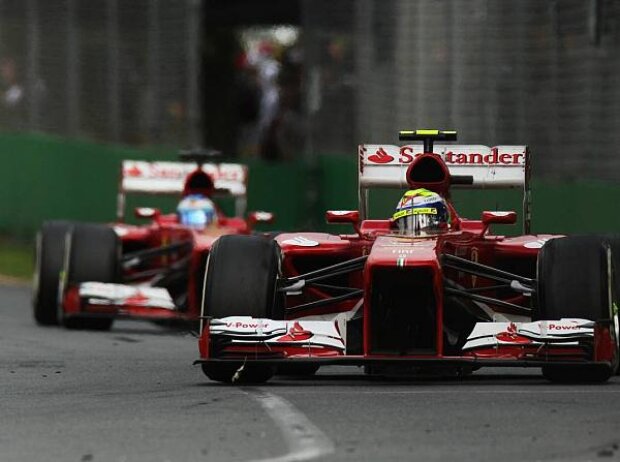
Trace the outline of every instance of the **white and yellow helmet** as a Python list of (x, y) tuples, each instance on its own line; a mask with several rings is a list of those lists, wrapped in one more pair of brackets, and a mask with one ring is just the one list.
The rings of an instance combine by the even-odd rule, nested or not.
[(392, 217), (393, 222), (397, 225), (400, 233), (414, 236), (438, 234), (447, 231), (450, 218), (448, 207), (445, 200), (438, 194), (423, 188), (410, 190), (405, 193), (397, 205), (396, 210)]

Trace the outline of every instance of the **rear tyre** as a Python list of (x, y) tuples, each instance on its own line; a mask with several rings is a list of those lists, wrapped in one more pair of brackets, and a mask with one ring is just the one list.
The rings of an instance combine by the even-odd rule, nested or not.
[[(592, 320), (611, 319), (611, 305), (608, 272), (613, 272), (613, 266), (608, 268), (607, 253), (608, 244), (601, 236), (572, 236), (548, 240), (539, 252), (537, 266), (538, 280), (536, 309), (533, 318), (553, 320), (564, 318), (583, 318)], [(615, 371), (615, 367), (586, 364), (577, 366), (565, 367), (550, 365), (543, 367), (543, 376), (551, 381), (562, 382), (605, 382)]]
[[(246, 236), (230, 235), (220, 237), (213, 246), (208, 257), (203, 296), (203, 315), (215, 318), (224, 318), (230, 316), (250, 316), (256, 318), (284, 319), (284, 310), (276, 289), (280, 258), (277, 241), (258, 236)], [(231, 382), (234, 375), (241, 365), (233, 366), (212, 363), (205, 363), (202, 370), (210, 379), (225, 382)], [(241, 377), (248, 376), (252, 382), (264, 382), (272, 376), (275, 370), (271, 367), (254, 365), (246, 365), (239, 375)]]
[[(109, 283), (118, 282), (120, 273), (120, 247), (118, 237), (112, 228), (106, 225), (92, 224), (80, 224), (75, 226), (68, 240), (68, 246), (65, 259), (67, 281), (73, 284), (90, 281)], [(63, 324), (66, 328), (78, 329), (109, 330), (113, 322), (113, 318), (97, 318), (76, 316), (61, 319)]]
[(35, 268), (33, 282), (32, 304), (34, 317), (37, 323), (41, 325), (58, 325), (57, 311), (58, 307), (58, 294), (60, 274), (63, 268), (65, 251), (65, 237), (74, 224), (67, 221), (49, 221), (44, 223), (36, 238)]

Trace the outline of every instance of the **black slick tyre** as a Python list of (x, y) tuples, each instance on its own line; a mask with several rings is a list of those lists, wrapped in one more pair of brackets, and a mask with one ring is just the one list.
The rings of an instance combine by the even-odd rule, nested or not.
[(220, 237), (214, 244), (208, 257), (203, 298), (203, 314), (215, 318), (223, 318), (229, 316), (249, 316), (257, 318), (283, 319), (282, 305), (277, 299), (276, 285), (279, 267), (279, 248), (277, 242), (260, 236), (250, 236), (231, 235)]
[(35, 265), (32, 300), (33, 312), (36, 322), (41, 325), (58, 325), (57, 311), (60, 274), (63, 268), (65, 251), (65, 237), (73, 225), (70, 221), (49, 221), (44, 223), (37, 236), (36, 242)]
[[(260, 236), (246, 236), (230, 235), (220, 237), (213, 246), (208, 257), (204, 283), (203, 304), (203, 315), (213, 318), (224, 318), (230, 316), (248, 316), (256, 318), (284, 319), (283, 307), (276, 286), (279, 269), (279, 248), (276, 241)], [(264, 382), (274, 374), (274, 367), (247, 364), (239, 371), (241, 364), (235, 365), (213, 362), (203, 364), (202, 370), (209, 379), (224, 382), (231, 382), (236, 373), (235, 382)]]
[(242, 362), (224, 363), (219, 363), (211, 362), (202, 364), (203, 373), (210, 379), (218, 382), (238, 384), (257, 384), (267, 382), (274, 374), (274, 368), (270, 366), (251, 364), (243, 364)]
[(543, 377), (552, 382), (561, 383), (599, 383), (607, 381), (613, 374), (611, 368), (598, 365), (585, 365), (566, 367), (549, 365), (542, 368)]
[[(599, 236), (587, 235), (552, 239), (546, 242), (538, 255), (537, 270), (537, 297), (534, 319), (551, 320), (558, 320), (562, 318), (581, 318), (593, 320), (611, 319), (611, 306), (610, 293), (614, 293), (615, 289), (609, 287), (609, 272), (613, 273), (613, 265), (609, 267), (607, 258), (609, 245), (605, 239)], [(604, 382), (615, 372), (613, 366), (585, 364), (567, 367), (549, 365), (543, 367), (543, 376), (552, 381), (561, 382)]]
[[(615, 297), (613, 307), (613, 313), (616, 332), (616, 335), (620, 335), (619, 309), (620, 305), (620, 270), (614, 271), (614, 275), (613, 282), (614, 280)], [(620, 268), (620, 235), (616, 234), (610, 234), (605, 236), (605, 238), (611, 247), (613, 264), (614, 270)], [(616, 374), (620, 375), (620, 365), (616, 370)], [(620, 343), (617, 354), (620, 359)]]
[[(65, 260), (66, 275), (67, 281), (73, 284), (90, 281), (108, 283), (115, 283), (119, 281), (120, 269), (120, 246), (118, 237), (111, 227), (98, 224), (77, 224), (73, 229), (68, 239)], [(104, 330), (109, 330), (113, 322), (113, 318), (97, 318), (78, 316), (73, 316), (61, 319), (66, 328)]]

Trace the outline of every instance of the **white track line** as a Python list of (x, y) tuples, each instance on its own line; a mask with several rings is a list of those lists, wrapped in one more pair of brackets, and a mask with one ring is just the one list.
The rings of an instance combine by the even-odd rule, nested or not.
[(281, 456), (257, 460), (251, 462), (295, 462), (312, 460), (333, 453), (335, 449), (332, 441), (302, 413), (286, 400), (273, 394), (256, 389), (246, 388), (242, 390), (257, 401), (279, 428), (287, 444), (289, 452)]

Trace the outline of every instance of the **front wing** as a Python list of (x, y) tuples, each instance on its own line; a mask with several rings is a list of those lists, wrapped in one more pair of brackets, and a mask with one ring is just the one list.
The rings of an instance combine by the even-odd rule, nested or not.
[(566, 365), (587, 364), (616, 364), (616, 343), (612, 322), (577, 319), (568, 319), (541, 321), (525, 323), (477, 323), (459, 355), (410, 354), (406, 355), (347, 354), (346, 335), (337, 321), (317, 321), (300, 319), (288, 321), (281, 321), (243, 317), (208, 319), (199, 341), (200, 357), (195, 363), (220, 362), (252, 362), (275, 365), (289, 363), (325, 365), (332, 364), (350, 365), (397, 364), (405, 366), (513, 366), (538, 367), (550, 364)]
[(100, 318), (105, 317), (156, 320), (184, 319), (184, 315), (176, 307), (168, 291), (162, 288), (94, 282), (85, 282), (77, 285), (68, 287), (64, 294), (62, 305), (64, 317), (95, 317)]

